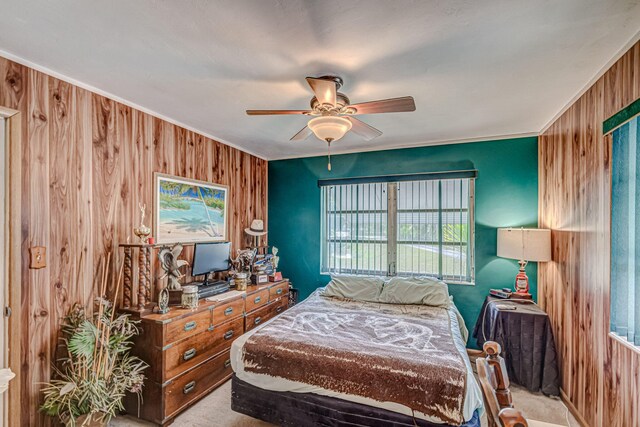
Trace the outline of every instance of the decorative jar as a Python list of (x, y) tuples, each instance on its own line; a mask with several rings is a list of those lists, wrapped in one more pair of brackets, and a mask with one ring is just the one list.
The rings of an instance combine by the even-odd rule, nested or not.
[(238, 291), (242, 291), (246, 290), (249, 274), (247, 273), (237, 273), (234, 278), (234, 283)]
[(182, 287), (182, 295), (181, 299), (182, 307), (188, 309), (194, 309), (198, 307), (198, 287), (194, 285), (187, 285)]

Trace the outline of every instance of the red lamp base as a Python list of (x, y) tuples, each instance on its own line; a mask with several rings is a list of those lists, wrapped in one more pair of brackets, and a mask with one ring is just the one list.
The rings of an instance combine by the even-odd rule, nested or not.
[(527, 261), (519, 260), (520, 268), (518, 273), (515, 279), (515, 292), (511, 294), (511, 298), (516, 299), (533, 299), (529, 291), (529, 281), (525, 271), (525, 268), (527, 264)]

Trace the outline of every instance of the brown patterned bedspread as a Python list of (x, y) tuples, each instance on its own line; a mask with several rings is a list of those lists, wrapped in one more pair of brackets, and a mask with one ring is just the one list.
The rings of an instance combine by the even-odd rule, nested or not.
[(398, 403), (448, 424), (458, 425), (463, 423), (463, 408), (466, 384), (466, 366), (455, 345), (450, 327), (450, 318), (447, 310), (433, 307), (370, 303), (323, 297), (316, 293), (302, 303), (287, 311), (248, 338), (243, 350), (243, 365), (246, 372), (269, 375), (316, 386), (339, 393), (359, 396), (382, 402)]

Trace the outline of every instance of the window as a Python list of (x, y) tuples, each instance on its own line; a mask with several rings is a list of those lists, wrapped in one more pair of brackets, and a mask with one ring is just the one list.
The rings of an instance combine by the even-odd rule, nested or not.
[(361, 178), (320, 181), (322, 204), (322, 273), (336, 273), (386, 275), (429, 275), (451, 282), (472, 283), (474, 278), (473, 253), (473, 194), (475, 171), (440, 174), (370, 178)]
[(612, 160), (612, 184), (611, 243), (611, 331), (640, 347), (640, 188), (638, 168), (640, 164), (640, 149), (637, 148), (640, 135), (640, 120), (636, 117), (613, 131)]

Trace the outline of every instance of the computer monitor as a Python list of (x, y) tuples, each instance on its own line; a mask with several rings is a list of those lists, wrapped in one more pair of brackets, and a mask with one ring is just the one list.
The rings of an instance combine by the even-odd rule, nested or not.
[(207, 275), (214, 272), (225, 271), (229, 270), (230, 266), (230, 256), (231, 242), (213, 242), (211, 243), (196, 243), (194, 249), (194, 255), (192, 267), (192, 276)]

